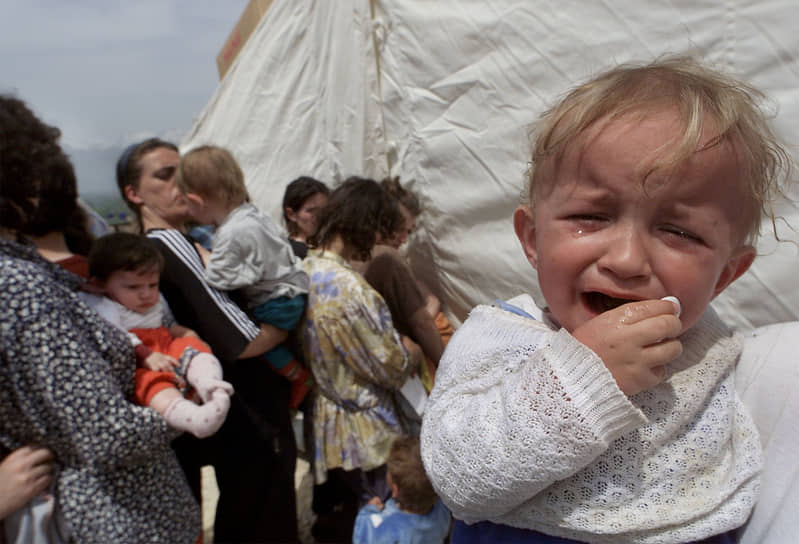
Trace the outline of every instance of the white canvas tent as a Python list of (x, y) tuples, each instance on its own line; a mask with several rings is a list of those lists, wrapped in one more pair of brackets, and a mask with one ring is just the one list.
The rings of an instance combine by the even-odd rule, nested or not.
[[(795, 0), (695, 2), (691, 0), (615, 0), (607, 2), (520, 0), (275, 0), (182, 144), (184, 149), (211, 142), (230, 148), (241, 162), (254, 203), (278, 219), (284, 187), (298, 175), (311, 175), (332, 184), (352, 174), (378, 178), (396, 174), (422, 197), (424, 212), (408, 249), (412, 265), (443, 299), (456, 323), (476, 304), (525, 292), (537, 293), (535, 277), (514, 236), (510, 218), (521, 194), (528, 156), (527, 128), (540, 112), (574, 84), (607, 67), (630, 60), (649, 60), (665, 54), (693, 54), (750, 82), (770, 96), (777, 130), (789, 144), (799, 144), (799, 35), (795, 28), (799, 7)], [(799, 319), (799, 249), (790, 243), (775, 243), (766, 224), (755, 266), (713, 303), (726, 321), (745, 328)], [(799, 206), (783, 201), (780, 212), (799, 228)], [(799, 236), (780, 222), (780, 235), (796, 240)], [(750, 534), (750, 542), (759, 542), (765, 533)]]
[[(184, 141), (183, 149), (210, 142), (229, 147), (241, 162), (254, 203), (279, 218), (281, 197), (288, 182), (303, 173), (333, 184), (354, 173), (379, 179), (388, 174), (397, 175), (422, 197), (425, 210), (409, 247), (412, 264), (443, 298), (457, 323), (475, 304), (537, 290), (534, 273), (521, 255), (509, 219), (521, 193), (528, 155), (527, 127), (543, 109), (576, 83), (609, 66), (631, 60), (646, 60), (668, 53), (689, 53), (730, 71), (765, 91), (777, 116), (775, 124), (788, 143), (799, 143), (799, 36), (792, 23), (799, 18), (799, 5), (791, 0), (749, 3), (743, 0), (698, 3), (686, 0), (642, 2), (623, 0), (608, 2), (479, 1), (379, 0), (293, 1), (275, 0)], [(799, 260), (797, 246), (774, 242), (767, 224), (754, 268), (716, 301), (716, 307), (727, 321), (745, 327), (799, 319), (799, 287), (792, 269)], [(797, 204), (785, 203), (781, 211), (790, 219), (799, 216)], [(782, 237), (799, 237), (781, 224)]]

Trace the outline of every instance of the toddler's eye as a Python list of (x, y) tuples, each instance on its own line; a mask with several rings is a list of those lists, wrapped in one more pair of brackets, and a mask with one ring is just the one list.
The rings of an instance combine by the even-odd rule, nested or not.
[(595, 228), (599, 227), (607, 221), (607, 217), (597, 214), (574, 214), (567, 217), (567, 220), (583, 228)]
[(676, 226), (666, 226), (662, 229), (669, 235), (675, 237), (679, 239), (699, 244), (704, 244), (704, 240), (699, 236), (691, 232)]
[(602, 220), (605, 218), (598, 214), (593, 214), (586, 213), (582, 214), (574, 214), (568, 217), (572, 220), (583, 220), (585, 221)]

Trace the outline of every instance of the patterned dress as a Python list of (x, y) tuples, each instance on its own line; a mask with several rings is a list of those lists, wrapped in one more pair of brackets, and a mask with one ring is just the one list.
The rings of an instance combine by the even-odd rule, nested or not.
[(127, 401), (133, 391), (134, 351), (124, 333), (113, 327), (82, 302), (75, 292), (80, 278), (39, 257), (32, 246), (0, 239), (0, 442), (12, 450), (27, 444), (40, 444), (54, 451), (57, 469), (55, 493), (66, 523), (71, 527), (73, 541), (83, 543), (195, 542), (201, 530), (200, 513), (168, 442), (175, 436), (158, 413)]
[(412, 362), (393, 326), (389, 310), (381, 296), (339, 256), (329, 252), (311, 251), (303, 263), (310, 280), (307, 316), (300, 328), (305, 356), (321, 393), (315, 396), (313, 410), (314, 458), (316, 483), (325, 482), (327, 470), (335, 468), (371, 470), (384, 464), (392, 441), (403, 432), (403, 423), (395, 405), (394, 394), (412, 371)]

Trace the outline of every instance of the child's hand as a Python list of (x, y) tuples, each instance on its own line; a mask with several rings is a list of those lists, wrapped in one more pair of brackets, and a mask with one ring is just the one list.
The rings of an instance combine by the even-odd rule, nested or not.
[(382, 501), (379, 496), (373, 496), (368, 502), (368, 504), (375, 506), (378, 510), (383, 510), (384, 506), (383, 502)]
[(646, 300), (626, 304), (598, 315), (575, 329), (572, 334), (579, 341), (594, 351), (602, 360), (623, 392), (630, 396), (655, 386), (665, 378), (665, 365), (682, 354), (682, 344), (677, 338), (682, 328), (675, 304), (667, 300)]
[(200, 256), (204, 266), (207, 266), (211, 254), (207, 249), (197, 242), (195, 242), (194, 245), (197, 251)]
[(422, 360), (423, 354), (420, 346), (409, 337), (401, 334), (401, 341), (403, 346), (407, 351), (412, 362), (412, 367), (414, 368), (418, 367), (421, 360)]
[(144, 361), (144, 366), (149, 369), (154, 371), (169, 372), (173, 371), (175, 368), (180, 367), (178, 361), (173, 357), (157, 352), (152, 352)]

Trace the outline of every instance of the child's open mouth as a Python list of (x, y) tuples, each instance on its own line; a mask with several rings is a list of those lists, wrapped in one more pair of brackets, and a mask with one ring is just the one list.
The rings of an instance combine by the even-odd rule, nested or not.
[(634, 301), (638, 299), (628, 299), (612, 297), (599, 292), (588, 292), (583, 295), (587, 306), (593, 311), (599, 314), (616, 308), (624, 304)]

